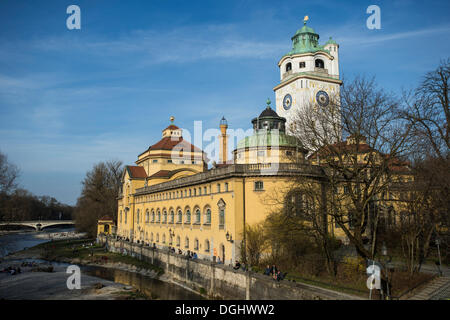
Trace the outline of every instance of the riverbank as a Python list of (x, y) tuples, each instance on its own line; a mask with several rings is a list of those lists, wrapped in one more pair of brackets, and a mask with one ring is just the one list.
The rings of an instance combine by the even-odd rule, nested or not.
[[(184, 288), (177, 283), (164, 276), (164, 271), (147, 263), (131, 257), (105, 251), (101, 246), (96, 245), (94, 240), (64, 240), (47, 242), (15, 253), (7, 256), (0, 261), (0, 270), (9, 266), (17, 266), (24, 261), (44, 261), (53, 265), (55, 269), (53, 273), (37, 272), (32, 272), (26, 268), (22, 268), (22, 273), (14, 276), (4, 273), (0, 275), (0, 299), (86, 299), (90, 300), (105, 299), (168, 299), (179, 296), (183, 299), (200, 299), (201, 295), (190, 289)], [(67, 266), (73, 264), (84, 267), (95, 267), (109, 269), (113, 282), (86, 275), (82, 270), (82, 290), (68, 290), (66, 284), (69, 275), (65, 273)], [(149, 291), (148, 286), (158, 287), (158, 291), (165, 291), (161, 294)], [(142, 278), (136, 279), (128, 273), (138, 275)], [(134, 282), (140, 284), (134, 288), (129, 285)], [(148, 283), (153, 279), (159, 283)], [(126, 283), (120, 285), (116, 280)], [(180, 292), (187, 289), (188, 293)], [(162, 281), (168, 285), (161, 285)]]
[[(82, 275), (81, 289), (69, 290), (67, 287), (67, 280), (70, 275), (66, 273), (67, 266), (48, 262), (40, 262), (34, 267), (22, 267), (22, 260), (5, 259), (0, 264), (0, 270), (11, 266), (16, 269), (20, 267), (21, 272), (14, 275), (4, 272), (0, 272), (0, 299), (15, 300), (114, 300), (144, 298), (135, 290), (131, 287), (105, 280), (95, 277), (87, 275)], [(35, 271), (48, 269), (51, 265), (52, 272)]]

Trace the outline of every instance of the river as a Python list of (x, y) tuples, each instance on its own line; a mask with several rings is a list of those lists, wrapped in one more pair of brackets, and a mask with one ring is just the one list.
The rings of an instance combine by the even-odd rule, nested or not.
[[(153, 299), (174, 300), (195, 300), (202, 299), (201, 295), (177, 285), (156, 279), (149, 276), (138, 273), (122, 270), (93, 266), (81, 266), (82, 275), (87, 275), (91, 278), (96, 278), (100, 281), (102, 279), (125, 285), (131, 286), (143, 293), (148, 297)], [(0, 258), (4, 257), (9, 254), (49, 241), (48, 239), (42, 238), (42, 234), (56, 232), (73, 231), (73, 228), (52, 228), (41, 232), (29, 231), (10, 233), (4, 235), (0, 235)], [(67, 264), (57, 263), (51, 263), (56, 267), (67, 267)], [(17, 263), (28, 259), (14, 261)]]

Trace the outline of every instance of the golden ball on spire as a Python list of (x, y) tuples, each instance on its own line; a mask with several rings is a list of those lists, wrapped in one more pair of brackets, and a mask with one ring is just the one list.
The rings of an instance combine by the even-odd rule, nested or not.
[(172, 115), (170, 118), (171, 123), (173, 123), (175, 119), (174, 115), (173, 117)]

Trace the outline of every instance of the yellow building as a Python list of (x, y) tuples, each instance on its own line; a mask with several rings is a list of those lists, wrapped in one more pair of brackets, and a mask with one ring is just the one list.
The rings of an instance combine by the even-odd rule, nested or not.
[[(239, 259), (240, 246), (244, 236), (244, 225), (261, 222), (272, 212), (282, 209), (288, 192), (292, 191), (295, 176), (302, 176), (309, 180), (321, 183), (323, 172), (319, 162), (314, 158), (306, 159), (307, 151), (300, 147), (296, 139), (287, 133), (290, 127), (289, 120), (296, 111), (300, 110), (304, 101), (313, 101), (325, 108), (329, 101), (328, 96), (339, 92), (338, 44), (330, 39), (323, 47), (318, 44), (318, 35), (310, 27), (304, 26), (293, 36), (293, 49), (280, 60), (281, 82), (274, 89), (276, 97), (276, 112), (270, 107), (270, 100), (260, 115), (252, 120), (253, 134), (239, 141), (236, 149), (232, 151), (233, 159), (228, 159), (228, 124), (224, 117), (220, 122), (219, 149), (219, 163), (212, 168), (207, 167), (208, 160), (204, 151), (184, 140), (182, 130), (174, 124), (173, 116), (169, 126), (162, 131), (162, 138), (139, 155), (134, 166), (126, 166), (122, 178), (122, 188), (118, 198), (117, 235), (131, 241), (163, 248), (171, 246), (184, 252), (188, 250), (196, 253), (200, 258), (211, 259), (218, 257), (227, 264)], [(306, 43), (298, 39), (309, 39)]]
[(98, 220), (97, 229), (97, 234), (103, 234), (110, 235), (114, 233), (115, 233), (115, 224), (112, 218), (108, 216), (104, 216)]
[(196, 253), (201, 258), (212, 259), (213, 255), (230, 264), (239, 258), (239, 246), (242, 240), (244, 224), (251, 224), (261, 221), (280, 204), (273, 201), (274, 194), (289, 188), (292, 176), (298, 174), (307, 174), (312, 177), (320, 177), (320, 169), (308, 166), (304, 169), (289, 162), (293, 154), (305, 160), (305, 150), (298, 147), (294, 138), (285, 134), (285, 118), (279, 117), (268, 105), (258, 118), (253, 119), (254, 134), (239, 142), (232, 161), (227, 161), (227, 124), (224, 117), (220, 123), (221, 132), (220, 141), (220, 163), (213, 168), (207, 169), (205, 154), (198, 148), (183, 140), (182, 130), (173, 124), (163, 130), (162, 139), (137, 157), (136, 166), (126, 166), (122, 177), (123, 187), (118, 200), (118, 224), (117, 235), (132, 241), (156, 246), (160, 248), (171, 246), (184, 251), (189, 250)]

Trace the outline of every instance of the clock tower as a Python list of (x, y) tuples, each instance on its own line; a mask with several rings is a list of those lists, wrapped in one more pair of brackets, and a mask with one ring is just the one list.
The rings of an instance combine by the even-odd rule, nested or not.
[(292, 50), (283, 56), (278, 63), (280, 70), (280, 83), (274, 87), (276, 99), (276, 111), (278, 115), (287, 119), (286, 127), (289, 133), (292, 118), (295, 114), (303, 109), (309, 104), (315, 104), (325, 109), (330, 103), (330, 99), (339, 99), (340, 86), (342, 82), (339, 78), (339, 46), (335, 41), (330, 38), (324, 45), (319, 45), (319, 36), (312, 28), (307, 26), (307, 15), (304, 20), (304, 26), (296, 32), (291, 39), (293, 43)]

